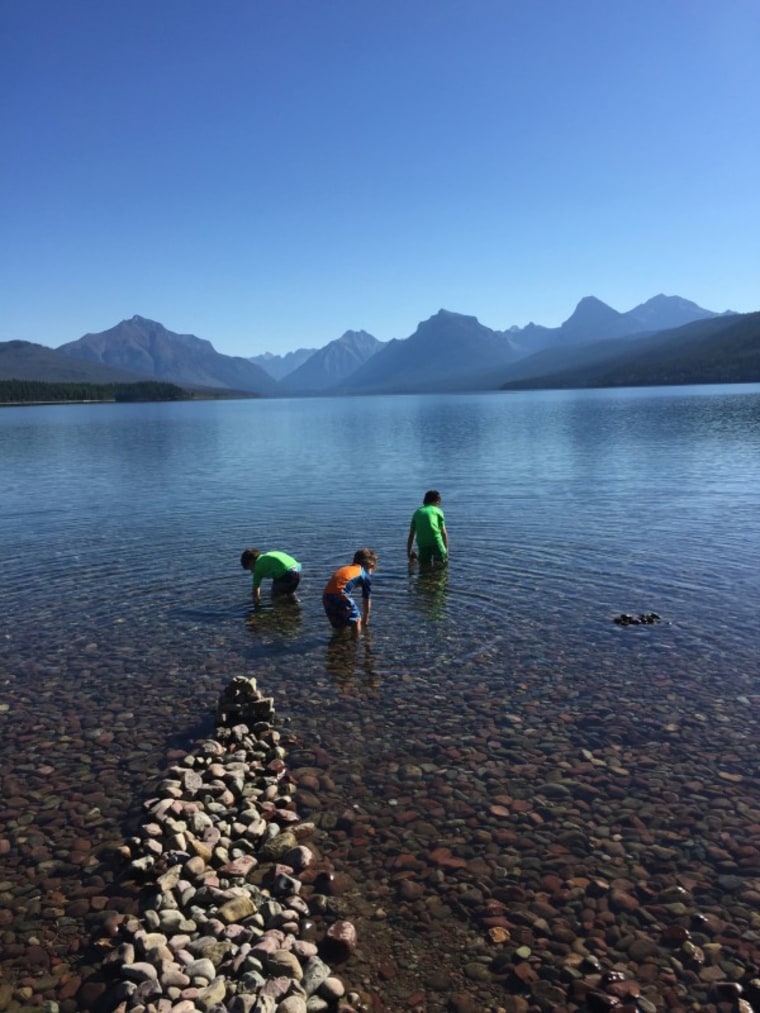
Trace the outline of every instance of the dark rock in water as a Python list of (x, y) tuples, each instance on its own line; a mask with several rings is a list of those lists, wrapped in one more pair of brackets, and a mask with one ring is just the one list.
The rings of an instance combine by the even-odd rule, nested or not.
[(338, 921), (328, 928), (324, 942), (324, 948), (328, 958), (341, 962), (347, 959), (355, 951), (357, 944), (357, 937), (356, 930), (353, 924), (347, 921)]
[(650, 625), (658, 622), (662, 619), (658, 614), (654, 612), (636, 615), (624, 613), (617, 616), (612, 620), (617, 624), (626, 626), (631, 625)]

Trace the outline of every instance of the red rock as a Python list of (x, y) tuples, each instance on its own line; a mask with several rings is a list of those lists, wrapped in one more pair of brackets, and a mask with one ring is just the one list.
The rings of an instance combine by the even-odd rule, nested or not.
[(424, 1003), (426, 995), (425, 991), (418, 990), (407, 997), (405, 1001), (408, 1008), (413, 1008)]
[(417, 869), (421, 864), (419, 860), (414, 854), (408, 853), (403, 853), (394, 857), (391, 866), (394, 869)]
[(73, 976), (60, 986), (57, 993), (59, 1000), (63, 1001), (74, 998), (80, 988), (83, 980), (77, 976)]
[(615, 981), (611, 982), (605, 986), (607, 992), (623, 1000), (630, 998), (637, 998), (640, 994), (640, 985), (635, 981), (630, 979), (626, 979), (621, 981)]
[(425, 888), (421, 883), (406, 879), (400, 883), (399, 890), (399, 894), (402, 899), (409, 901), (414, 901), (419, 899), (425, 894)]
[(684, 926), (673, 924), (666, 927), (662, 933), (662, 941), (668, 945), (679, 946), (690, 938), (690, 933)]
[(446, 868), (464, 868), (468, 865), (465, 859), (452, 856), (450, 848), (444, 847), (440, 847), (433, 850), (430, 855), (431, 860), (436, 864)]
[(420, 814), (414, 810), (404, 810), (406, 811), (396, 813), (396, 821), (403, 825), (414, 821), (420, 818)]
[(522, 961), (513, 966), (513, 974), (523, 985), (531, 985), (538, 981), (538, 974), (534, 967), (527, 961)]

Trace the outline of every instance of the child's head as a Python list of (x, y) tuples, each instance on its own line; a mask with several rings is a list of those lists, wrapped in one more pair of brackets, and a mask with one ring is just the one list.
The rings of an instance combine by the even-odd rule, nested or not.
[(433, 489), (427, 491), (424, 496), (423, 505), (437, 505), (441, 503), (442, 499), (440, 492), (437, 490)]
[(245, 570), (252, 570), (255, 565), (256, 561), (261, 554), (261, 550), (254, 548), (246, 548), (243, 552), (240, 559), (241, 565)]
[(362, 548), (355, 553), (353, 560), (354, 565), (360, 565), (367, 571), (375, 569), (377, 562), (377, 555), (371, 548)]

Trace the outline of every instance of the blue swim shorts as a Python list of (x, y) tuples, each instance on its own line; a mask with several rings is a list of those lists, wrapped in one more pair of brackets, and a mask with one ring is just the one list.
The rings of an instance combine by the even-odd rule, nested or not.
[(356, 602), (349, 596), (342, 594), (324, 594), (322, 599), (325, 612), (333, 628), (339, 629), (356, 622), (361, 618)]

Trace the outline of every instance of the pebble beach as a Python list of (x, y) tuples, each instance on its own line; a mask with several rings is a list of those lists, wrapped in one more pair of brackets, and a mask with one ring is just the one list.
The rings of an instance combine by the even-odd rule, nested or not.
[[(216, 734), (215, 707), (235, 668), (252, 677), (220, 634), (202, 665), (181, 639), (155, 659), (163, 676), (147, 685), (131, 677), (151, 656), (118, 630), (106, 647), (85, 635), (47, 652), (3, 647), (0, 1009), (68, 1013), (106, 1009), (176, 1011), (429, 1011), (534, 1013), (617, 1009), (622, 1013), (689, 1010), (746, 1013), (760, 1008), (760, 805), (756, 754), (758, 703), (750, 677), (708, 688), (654, 640), (640, 640), (628, 667), (609, 664), (602, 678), (551, 656), (523, 664), (508, 690), (481, 675), (494, 667), (493, 645), (460, 660), (457, 670), (384, 673), (352, 668), (328, 680), (282, 679), (286, 658), (256, 674), (259, 690), (274, 702), (271, 719)], [(659, 637), (653, 627), (618, 630), (619, 637)]]

